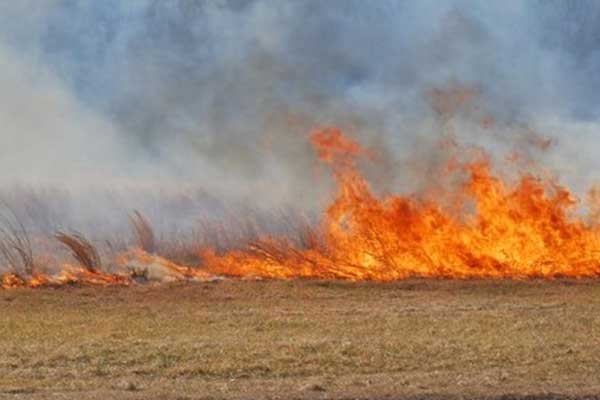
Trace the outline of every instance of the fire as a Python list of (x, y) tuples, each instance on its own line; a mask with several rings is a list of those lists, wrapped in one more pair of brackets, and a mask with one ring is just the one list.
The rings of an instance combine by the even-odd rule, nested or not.
[(93, 272), (80, 267), (72, 266), (68, 264), (63, 264), (60, 271), (57, 275), (43, 274), (39, 273), (27, 278), (20, 277), (19, 275), (12, 273), (8, 273), (0, 276), (0, 288), (7, 289), (11, 289), (25, 287), (29, 288), (46, 287), (69, 285), (104, 286), (129, 286), (132, 282), (129, 276), (114, 274), (108, 274), (100, 272)]
[(326, 128), (312, 132), (311, 141), (320, 160), (331, 168), (337, 185), (337, 193), (314, 231), (308, 233), (307, 247), (299, 248), (286, 239), (266, 236), (242, 249), (218, 254), (210, 248), (203, 250), (202, 257), (208, 270), (216, 274), (273, 278), (313, 278), (386, 281), (417, 277), (462, 278), (595, 277), (600, 275), (600, 232), (595, 224), (576, 215), (577, 200), (567, 189), (554, 181), (523, 173), (515, 183), (510, 183), (493, 174), (489, 158), (482, 153), (465, 163), (452, 157), (447, 170), (463, 172), (468, 178), (455, 192), (433, 189), (430, 196), (402, 195), (376, 196), (358, 169), (356, 159), (370, 155), (357, 142), (345, 136), (336, 128)]
[(199, 269), (177, 264), (167, 259), (154, 254), (149, 253), (139, 248), (135, 248), (121, 254), (116, 258), (115, 263), (128, 272), (131, 277), (141, 277), (147, 280), (156, 281), (176, 281), (189, 280), (204, 281), (216, 279), (215, 277), (207, 272)]
[(114, 261), (114, 265), (119, 269), (120, 273), (106, 273), (98, 271), (94, 271), (81, 267), (66, 264), (60, 265), (60, 272), (54, 275), (38, 273), (26, 278), (20, 276), (14, 273), (7, 273), (0, 276), (0, 288), (6, 289), (25, 288), (52, 287), (68, 285), (99, 286), (103, 287), (110, 286), (130, 286), (138, 280), (145, 280), (151, 282), (165, 282), (193, 280), (198, 281), (205, 281), (217, 279), (212, 275), (199, 269), (180, 265), (156, 255), (148, 253), (139, 248), (135, 248), (118, 255)]
[[(177, 264), (154, 253), (153, 235), (148, 221), (135, 226), (146, 233), (138, 248), (128, 250), (112, 260), (113, 273), (102, 272), (99, 256), (94, 247), (82, 236), (61, 234), (56, 236), (70, 247), (80, 266), (63, 264), (56, 275), (34, 273), (27, 277), (11, 273), (0, 276), (0, 288), (55, 286), (70, 284), (101, 286), (129, 286), (141, 280), (152, 282), (213, 280), (225, 276), (285, 279), (302, 278), (390, 281), (416, 277), (449, 278), (520, 278), (600, 277), (600, 189), (591, 189), (588, 195), (589, 215), (580, 215), (577, 197), (546, 174), (541, 177), (522, 172), (515, 180), (493, 173), (491, 158), (482, 151), (463, 151), (452, 137), (442, 140), (451, 153), (446, 166), (447, 176), (462, 177), (451, 185), (440, 184), (438, 178), (425, 193), (404, 195), (376, 193), (360, 171), (358, 161), (362, 159), (375, 160), (372, 154), (338, 128), (332, 127), (313, 131), (309, 138), (319, 160), (331, 170), (337, 189), (317, 225), (301, 233), (302, 246), (284, 237), (264, 236), (240, 249), (218, 252), (209, 246), (201, 250), (202, 269)], [(542, 140), (542, 148), (550, 144)]]

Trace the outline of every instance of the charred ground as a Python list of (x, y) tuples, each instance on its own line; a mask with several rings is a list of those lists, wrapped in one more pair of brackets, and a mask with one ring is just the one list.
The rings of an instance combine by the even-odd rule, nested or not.
[(217, 282), (105, 288), (71, 287), (1, 291), (0, 327), (0, 398), (64, 398), (197, 399), (220, 398), (236, 399), (407, 398), (515, 397), (568, 398), (599, 395), (600, 343), (600, 287), (597, 280), (513, 281), (484, 281), (414, 280), (383, 284), (301, 280), (291, 281), (260, 281), (226, 280)]

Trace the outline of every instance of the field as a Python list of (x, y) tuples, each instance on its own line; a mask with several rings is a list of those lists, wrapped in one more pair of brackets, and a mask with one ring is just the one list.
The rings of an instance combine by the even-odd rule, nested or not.
[(260, 281), (226, 280), (217, 282), (124, 288), (99, 288), (73, 287), (0, 291), (0, 398), (5, 399), (221, 399), (368, 399), (490, 397), (510, 398), (530, 395), (543, 398), (575, 398), (600, 395), (600, 285), (595, 280), (515, 281), (473, 281), (413, 280), (387, 284), (316, 281)]

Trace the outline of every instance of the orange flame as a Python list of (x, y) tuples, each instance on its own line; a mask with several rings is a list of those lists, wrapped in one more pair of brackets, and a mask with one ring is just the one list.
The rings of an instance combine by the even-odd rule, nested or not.
[[(589, 191), (590, 212), (586, 217), (577, 213), (578, 200), (568, 190), (551, 178), (522, 174), (514, 183), (493, 174), (489, 157), (481, 151), (471, 154), (471, 160), (464, 162), (458, 157), (450, 157), (446, 169), (449, 173), (458, 172), (467, 178), (452, 190), (440, 186), (430, 189), (426, 196), (406, 195), (376, 195), (358, 168), (357, 159), (374, 157), (356, 141), (346, 136), (337, 128), (326, 128), (312, 132), (310, 139), (320, 161), (330, 168), (338, 189), (316, 228), (305, 232), (302, 248), (285, 238), (265, 236), (241, 249), (218, 254), (213, 248), (205, 248), (201, 253), (205, 269), (201, 270), (177, 264), (139, 249), (132, 249), (118, 256), (114, 264), (124, 272), (117, 274), (94, 272), (81, 267), (64, 264), (57, 275), (35, 274), (27, 278), (11, 273), (0, 276), (0, 288), (55, 286), (70, 284), (101, 286), (129, 286), (142, 276), (149, 281), (212, 280), (218, 275), (273, 278), (309, 278), (388, 281), (416, 277), (467, 278), (600, 277), (600, 189)], [(443, 144), (452, 149), (459, 149), (452, 137), (444, 139)]]
[[(208, 270), (217, 274), (274, 278), (310, 277), (314, 278), (385, 281), (415, 277), (471, 278), (480, 277), (507, 278), (544, 277), (591, 277), (600, 275), (600, 233), (596, 226), (574, 215), (577, 201), (569, 191), (550, 179), (542, 179), (526, 174), (521, 176), (516, 183), (510, 184), (492, 174), (489, 158), (480, 155), (474, 161), (462, 162), (453, 159), (448, 166), (451, 170), (460, 170), (469, 177), (457, 193), (435, 193), (455, 199), (453, 208), (442, 206), (441, 202), (409, 196), (390, 195), (377, 197), (357, 168), (355, 159), (369, 154), (355, 140), (345, 137), (338, 128), (327, 128), (313, 132), (311, 141), (320, 160), (331, 167), (337, 184), (337, 194), (325, 213), (306, 248), (296, 248), (287, 239), (264, 237), (243, 249), (219, 254), (210, 248), (203, 250), (201, 255)], [(469, 206), (475, 210), (466, 213)]]
[(124, 275), (112, 274), (108, 274), (100, 272), (94, 272), (81, 268), (65, 264), (61, 266), (60, 274), (54, 275), (43, 274), (39, 273), (27, 278), (23, 278), (13, 273), (8, 273), (0, 276), (0, 288), (5, 289), (12, 289), (24, 287), (29, 288), (47, 287), (69, 285), (104, 286), (129, 286), (132, 282), (131, 278)]
[[(136, 265), (141, 266), (144, 271), (148, 275), (148, 269), (154, 269), (155, 275), (159, 275), (166, 280), (213, 280), (215, 277), (207, 272), (199, 269), (177, 264), (169, 260), (154, 254), (147, 253), (142, 248), (133, 248), (119, 255), (116, 260), (116, 264), (122, 267), (131, 269)], [(140, 271), (136, 271), (135, 266), (131, 272), (133, 275), (140, 274)]]
[[(69, 285), (98, 286), (130, 286), (135, 282), (134, 278), (140, 277), (140, 269), (147, 273), (150, 269), (153, 273), (145, 276), (146, 280), (160, 281), (164, 282), (189, 280), (204, 281), (217, 279), (214, 276), (205, 271), (190, 267), (180, 265), (153, 254), (149, 254), (137, 247), (117, 256), (114, 264), (121, 269), (123, 273), (107, 273), (91, 271), (87, 269), (66, 264), (60, 265), (60, 273), (53, 275), (38, 273), (26, 278), (20, 276), (14, 273), (7, 273), (0, 276), (0, 288), (5, 289), (49, 287)], [(137, 266), (137, 270), (132, 266)]]

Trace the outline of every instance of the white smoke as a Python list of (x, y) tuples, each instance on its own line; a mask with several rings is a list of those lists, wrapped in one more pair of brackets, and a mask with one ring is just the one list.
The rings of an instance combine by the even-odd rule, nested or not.
[[(0, 3), (0, 182), (8, 193), (14, 184), (36, 188), (62, 186), (76, 223), (104, 220), (114, 207), (122, 214), (133, 207), (147, 209), (154, 219), (184, 221), (215, 208), (214, 198), (270, 209), (290, 203), (308, 209), (318, 208), (328, 196), (329, 182), (315, 179), (313, 154), (305, 138), (310, 128), (333, 123), (346, 128), (384, 155), (370, 173), (384, 189), (418, 189), (422, 175), (408, 174), (406, 168), (415, 158), (436, 161), (436, 141), (442, 128), (431, 111), (427, 91), (454, 82), (478, 90), (477, 105), (496, 118), (497, 124), (487, 131), (459, 120), (460, 138), (500, 153), (509, 150), (523, 130), (529, 129), (554, 138), (556, 145), (539, 157), (562, 179), (582, 190), (597, 179), (594, 96), (596, 56), (591, 38), (595, 35), (593, 16), (600, 10), (596, 2), (579, 2), (571, 7), (559, 2), (516, 1), (505, 4), (471, 1), (278, 1), (274, 0), (197, 2), (181, 0), (104, 1), (100, 2), (52, 0)], [(203, 207), (190, 206), (174, 213), (182, 199), (202, 198)], [(158, 205), (166, 195), (169, 206)], [(557, 30), (557, 19), (566, 23)]]

